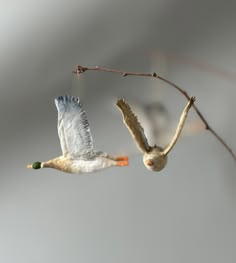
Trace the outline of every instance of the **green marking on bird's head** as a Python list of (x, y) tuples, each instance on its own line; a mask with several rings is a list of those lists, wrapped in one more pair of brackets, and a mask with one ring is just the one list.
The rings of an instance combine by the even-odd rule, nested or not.
[(40, 169), (41, 167), (41, 162), (35, 162), (32, 164), (32, 168), (35, 169)]

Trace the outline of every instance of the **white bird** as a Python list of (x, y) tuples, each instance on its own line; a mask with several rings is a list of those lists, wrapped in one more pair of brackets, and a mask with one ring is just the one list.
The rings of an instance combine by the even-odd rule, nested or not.
[(114, 166), (128, 166), (128, 156), (113, 156), (106, 153), (94, 150), (93, 145), (93, 140), (91, 134), (89, 125), (86, 114), (79, 99), (72, 96), (61, 96), (55, 99), (55, 103), (58, 113), (58, 131), (62, 152), (63, 155), (45, 162), (36, 162), (30, 165), (27, 165), (27, 168), (39, 169), (42, 168), (52, 168), (69, 173), (88, 173)]
[(144, 164), (148, 170), (155, 171), (160, 171), (166, 166), (168, 153), (172, 150), (180, 135), (187, 117), (188, 112), (195, 101), (195, 97), (192, 97), (183, 111), (177, 128), (175, 133), (170, 143), (163, 149), (161, 147), (154, 145), (155, 146), (150, 146), (144, 132), (144, 130), (128, 104), (122, 99), (118, 100), (116, 104), (121, 111), (123, 116), (123, 120), (125, 124), (129, 130), (139, 149), (143, 154), (143, 160)]

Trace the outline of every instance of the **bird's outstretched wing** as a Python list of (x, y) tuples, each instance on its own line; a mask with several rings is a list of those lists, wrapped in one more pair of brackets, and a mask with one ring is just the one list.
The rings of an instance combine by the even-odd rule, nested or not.
[(119, 108), (121, 111), (123, 116), (123, 120), (130, 132), (135, 141), (136, 141), (137, 145), (142, 152), (145, 153), (149, 152), (151, 147), (149, 145), (146, 137), (144, 133), (144, 130), (139, 122), (137, 118), (132, 111), (129, 105), (122, 99), (121, 99), (117, 101), (116, 104)]
[(79, 99), (72, 96), (61, 96), (55, 99), (55, 104), (58, 111), (58, 133), (62, 150), (63, 155), (66, 156), (76, 157), (93, 153), (93, 142), (91, 134), (89, 125), (86, 114)]

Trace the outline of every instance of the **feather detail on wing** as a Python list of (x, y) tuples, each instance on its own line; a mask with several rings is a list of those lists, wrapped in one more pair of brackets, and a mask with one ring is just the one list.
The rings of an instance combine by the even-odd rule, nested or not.
[(142, 152), (145, 153), (149, 152), (151, 147), (149, 145), (146, 137), (144, 133), (144, 130), (139, 122), (137, 118), (132, 111), (129, 105), (125, 101), (124, 99), (121, 99), (117, 101), (116, 104), (119, 108), (121, 111), (123, 116), (123, 120), (130, 132), (135, 141), (136, 141), (137, 145)]
[(63, 155), (65, 156), (68, 155), (72, 157), (76, 157), (93, 153), (93, 142), (91, 134), (89, 125), (86, 114), (79, 99), (72, 96), (61, 96), (55, 99), (55, 104), (58, 111), (58, 133), (61, 145)]

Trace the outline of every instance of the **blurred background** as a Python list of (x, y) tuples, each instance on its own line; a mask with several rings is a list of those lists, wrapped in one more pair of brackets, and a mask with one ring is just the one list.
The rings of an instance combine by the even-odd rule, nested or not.
[[(109, 67), (127, 71), (156, 72), (177, 84), (197, 98), (196, 104), (210, 124), (236, 153), (235, 133), (236, 59), (235, 11), (236, 5), (235, 1), (219, 1), (149, 0), (145, 1), (123, 0), (116, 1), (100, 0), (75, 1), (71, 0), (29, 1), (2, 0), (0, 11), (0, 113), (1, 123), (0, 152), (1, 156), (0, 191), (0, 261), (5, 263), (58, 262), (139, 263), (143, 262), (182, 263), (236, 262), (236, 172), (235, 161), (221, 144), (207, 131), (182, 137), (170, 154), (168, 164), (161, 173), (150, 173), (143, 165), (142, 158), (122, 121), (121, 115), (114, 104), (117, 98), (124, 98), (135, 106), (137, 115), (141, 116), (146, 109), (158, 102), (168, 111), (167, 127), (175, 126), (186, 103), (186, 99), (170, 86), (152, 78), (128, 77), (102, 72), (87, 72), (79, 76), (71, 74), (76, 65)], [(26, 164), (50, 159), (61, 154), (57, 130), (57, 114), (54, 102), (54, 97), (65, 94), (80, 96), (87, 113), (93, 136), (95, 148), (109, 153), (130, 155), (130, 166), (111, 168), (91, 175), (70, 175), (52, 169), (26, 170)], [(200, 121), (192, 109), (186, 123)], [(159, 145), (164, 146), (160, 138), (156, 138)], [(146, 110), (144, 120), (150, 117)], [(155, 119), (160, 115), (151, 112)]]

